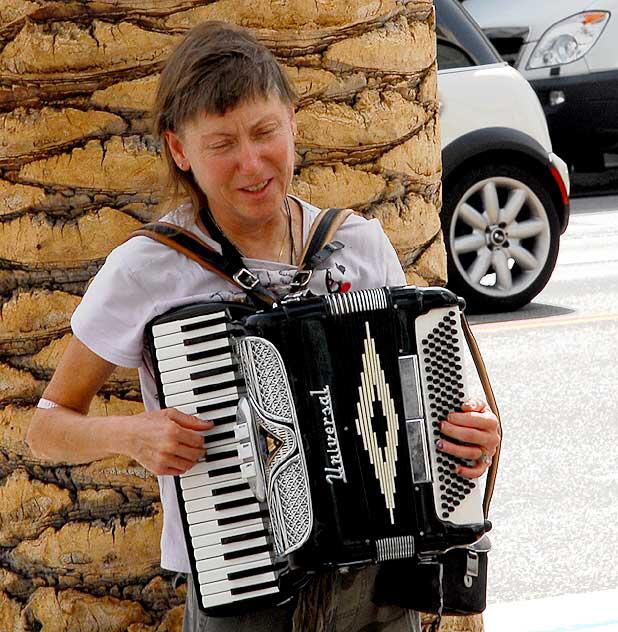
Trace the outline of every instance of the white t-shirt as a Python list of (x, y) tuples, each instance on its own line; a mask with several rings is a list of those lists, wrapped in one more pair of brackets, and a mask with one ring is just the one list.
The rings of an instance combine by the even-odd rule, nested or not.
[[(138, 235), (113, 250), (89, 287), (71, 319), (72, 330), (77, 338), (97, 355), (114, 364), (138, 369), (143, 400), (146, 410), (160, 409), (156, 387), (144, 349), (144, 329), (151, 319), (179, 305), (208, 300), (226, 301), (243, 299), (242, 291), (180, 253), (147, 237)], [(368, 220), (354, 214), (345, 221), (334, 237), (345, 246), (315, 270), (308, 287), (315, 294), (390, 286), (405, 285), (405, 277), (395, 252), (377, 219)], [(161, 566), (172, 571), (189, 572), (190, 568), (180, 518), (173, 477), (161, 475), (158, 479), (164, 515), (161, 543)], [(263, 285), (278, 293), (285, 294), (296, 270), (294, 266), (247, 258), (243, 262), (260, 280)], [(218, 246), (199, 229), (187, 207), (180, 207), (161, 219), (191, 231), (203, 240)], [(303, 212), (303, 242), (305, 242), (311, 225), (320, 210), (299, 199)]]

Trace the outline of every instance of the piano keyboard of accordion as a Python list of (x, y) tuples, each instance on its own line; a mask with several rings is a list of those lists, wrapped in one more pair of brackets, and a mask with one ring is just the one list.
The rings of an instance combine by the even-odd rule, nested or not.
[[(258, 499), (248, 481), (254, 481), (256, 467), (260, 467), (250, 449), (247, 428), (237, 422), (238, 401), (246, 392), (245, 382), (241, 377), (233, 345), (234, 321), (254, 311), (239, 304), (217, 304), (211, 303), (182, 307), (152, 321), (149, 337), (160, 401), (164, 407), (174, 407), (183, 412), (214, 421), (215, 427), (205, 434), (206, 458), (175, 480), (194, 580), (202, 608), (214, 614), (237, 614), (243, 606), (229, 610), (225, 607), (238, 602), (248, 609), (285, 601), (306, 578), (304, 573), (293, 572), (274, 550), (267, 503)], [(281, 573), (286, 577), (285, 586), (281, 586)]]
[[(177, 479), (180, 505), (195, 582), (204, 611), (216, 616), (283, 602), (295, 592), (306, 575), (300, 570), (402, 559), (472, 543), (486, 531), (479, 485), (453, 472), (459, 460), (439, 452), (435, 445), (440, 436), (439, 425), (449, 411), (457, 409), (466, 393), (463, 365), (463, 342), (457, 296), (441, 288), (388, 288), (337, 295), (285, 300), (273, 310), (256, 313), (235, 304), (204, 304), (179, 308), (153, 321), (150, 339), (161, 403), (215, 422), (215, 428), (205, 434), (207, 458)], [(310, 493), (307, 511), (314, 530), (290, 536), (294, 542), (282, 542), (280, 513), (298, 505), (298, 489), (284, 497), (285, 486), (273, 487), (272, 471), (291, 450), (282, 437), (291, 434), (303, 457)], [(272, 424), (294, 413), (299, 417), (281, 434)]]

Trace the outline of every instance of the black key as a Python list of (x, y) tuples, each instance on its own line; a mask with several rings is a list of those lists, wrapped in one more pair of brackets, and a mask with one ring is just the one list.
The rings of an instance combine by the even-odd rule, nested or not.
[(224, 560), (232, 560), (253, 555), (270, 551), (273, 548), (268, 544), (253, 547), (239, 551), (226, 553), (222, 556)]
[(226, 323), (228, 319), (223, 315), (216, 318), (183, 325), (180, 328), (181, 332), (187, 332), (192, 331), (206, 327), (218, 325), (224, 323)]

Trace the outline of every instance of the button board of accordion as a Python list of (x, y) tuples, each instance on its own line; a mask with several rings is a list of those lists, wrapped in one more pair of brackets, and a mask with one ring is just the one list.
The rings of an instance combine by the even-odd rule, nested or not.
[(224, 311), (217, 311), (180, 319), (165, 323), (155, 325), (152, 329), (152, 333), (154, 337), (160, 337), (174, 333), (178, 333), (184, 330), (199, 329), (213, 325), (220, 321), (228, 321)]
[[(433, 487), (436, 512), (440, 519), (457, 524), (477, 524), (483, 521), (479, 483), (456, 474), (456, 467), (467, 462), (437, 450), (436, 444), (441, 438), (440, 425), (449, 412), (460, 410), (461, 403), (465, 397), (466, 389), (463, 361), (463, 340), (458, 310), (445, 308), (441, 310), (433, 310), (434, 318), (428, 321), (426, 316), (417, 318), (417, 340), (419, 357), (423, 366), (422, 372), (424, 387), (425, 407), (430, 425), (430, 451), (432, 455)], [(419, 322), (422, 318), (429, 327), (420, 327)]]

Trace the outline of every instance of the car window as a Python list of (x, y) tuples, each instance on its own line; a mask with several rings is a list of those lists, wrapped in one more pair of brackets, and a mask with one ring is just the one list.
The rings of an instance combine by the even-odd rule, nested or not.
[(453, 43), (438, 36), (437, 43), (437, 59), (439, 69), (443, 70), (447, 69), (473, 66), (477, 65), (469, 54), (465, 50)]
[(438, 66), (439, 70), (499, 63), (501, 59), (478, 26), (463, 7), (455, 0), (435, 0)]

